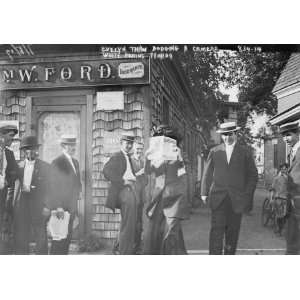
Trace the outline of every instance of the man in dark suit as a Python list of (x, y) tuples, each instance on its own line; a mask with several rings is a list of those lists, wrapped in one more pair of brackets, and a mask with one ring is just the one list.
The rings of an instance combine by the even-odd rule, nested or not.
[(136, 178), (131, 159), (130, 152), (133, 146), (134, 136), (122, 135), (121, 140), (121, 150), (113, 155), (105, 165), (103, 171), (105, 178), (111, 182), (111, 185), (108, 192), (108, 196), (106, 202), (106, 206), (114, 211), (117, 208), (121, 210), (121, 220), (119, 236), (118, 240), (119, 244), (119, 250), (120, 254), (135, 254), (136, 249), (135, 245), (137, 230), (138, 219), (137, 218), (137, 199), (135, 183), (136, 183)]
[[(221, 135), (222, 139), (224, 143), (211, 149), (206, 162), (203, 174), (201, 189), (202, 199), (205, 203), (208, 197), (210, 207), (212, 211), (211, 216), (211, 225), (209, 245), (209, 254), (226, 254), (235, 254), (238, 240), (242, 216), (243, 213), (248, 213), (253, 208), (253, 196), (257, 181), (258, 176), (256, 167), (250, 151), (237, 143), (237, 138), (236, 133), (239, 129), (234, 122), (222, 123), (218, 131)], [(225, 246), (222, 244), (225, 236)]]
[(46, 208), (46, 200), (49, 195), (49, 185), (50, 165), (42, 160), (38, 159), (38, 149), (39, 145), (36, 136), (26, 136), (21, 140), (20, 150), (23, 150), (25, 155), (25, 159), (20, 167), (20, 179), (18, 187), (15, 194), (15, 220), (14, 224), (15, 232), (15, 248), (16, 254), (29, 254), (30, 250), (31, 232), (33, 235), (33, 239), (35, 242), (35, 254), (48, 254), (48, 247), (46, 223), (49, 213), (49, 212)]
[(0, 254), (8, 254), (13, 253), (13, 200), (14, 188), (15, 182), (19, 175), (19, 171), (17, 163), (13, 152), (10, 148), (11, 145), (15, 136), (19, 132), (16, 126), (4, 122), (0, 126), (0, 136), (1, 140), (0, 155), (0, 219)]
[(299, 129), (299, 121), (287, 123), (280, 127), (280, 132), (287, 145), (289, 146), (290, 150), (288, 157), (288, 162), (289, 166), (288, 173), (288, 185), (287, 187), (289, 195), (288, 208), (288, 214), (286, 238), (286, 254), (291, 255), (299, 254), (300, 246), (300, 152)]
[(143, 209), (145, 201), (146, 196), (145, 192), (145, 188), (148, 183), (148, 179), (144, 172), (145, 162), (143, 158), (143, 151), (144, 147), (142, 143), (136, 141), (133, 146), (132, 164), (134, 172), (136, 176), (136, 183), (135, 183), (137, 202), (137, 218), (136, 239), (136, 243), (135, 247), (136, 249), (136, 253), (141, 253), (142, 246), (141, 244), (142, 240), (143, 224)]
[(79, 163), (74, 157), (76, 150), (76, 136), (68, 136), (66, 135), (61, 137), (62, 154), (51, 162), (52, 167), (51, 186), (51, 197), (50, 197), (47, 205), (53, 215), (54, 213), (59, 218), (63, 218), (66, 212), (70, 213), (70, 218), (68, 228), (68, 234), (66, 238), (59, 240), (52, 240), (50, 254), (68, 254), (72, 236), (73, 227), (73, 223), (77, 214), (78, 202), (82, 188), (81, 181)]

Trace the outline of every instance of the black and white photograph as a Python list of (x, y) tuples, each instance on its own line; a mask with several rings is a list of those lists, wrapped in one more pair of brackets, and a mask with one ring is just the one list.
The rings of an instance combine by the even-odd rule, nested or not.
[(1, 254), (32, 254), (53, 255), (80, 254), (119, 255), (215, 255), (300, 254), (300, 188), (299, 111), (300, 45), (268, 45), (132, 44), (1, 44), (0, 48), (1, 132)]
[(296, 298), (297, 259), (300, 249), (300, 88), (300, 41), (297, 37), (298, 11), (295, 1), (276, 2), (258, 1), (140, 1), (135, 0), (121, 1), (16, 1), (1, 1), (0, 68), (0, 275), (2, 299), (106, 299), (110, 300), (197, 299), (218, 299), (243, 300)]

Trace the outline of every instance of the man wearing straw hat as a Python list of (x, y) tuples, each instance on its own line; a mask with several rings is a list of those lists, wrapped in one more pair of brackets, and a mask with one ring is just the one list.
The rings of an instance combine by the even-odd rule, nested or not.
[[(252, 210), (253, 202), (253, 196), (257, 181), (258, 176), (254, 160), (249, 150), (237, 143), (237, 132), (240, 128), (236, 126), (236, 122), (228, 122), (221, 124), (217, 132), (220, 133), (223, 143), (211, 149), (206, 162), (203, 174), (201, 190), (202, 199), (205, 203), (208, 199), (211, 210), (211, 227), (209, 241), (209, 254), (235, 254), (237, 246), (242, 216), (243, 213), (247, 213)], [(222, 244), (225, 239), (225, 245)]]
[(73, 228), (73, 223), (77, 213), (78, 202), (82, 188), (80, 175), (79, 162), (74, 157), (76, 150), (76, 137), (72, 135), (62, 135), (60, 142), (62, 149), (62, 154), (52, 161), (51, 166), (52, 166), (51, 187), (51, 198), (49, 196), (48, 207), (51, 211), (51, 213), (56, 215), (58, 219), (64, 218), (67, 214), (69, 218), (68, 227), (68, 233), (66, 237), (58, 240), (52, 240), (50, 254), (68, 254), (72, 236)]
[(289, 195), (287, 220), (286, 243), (286, 255), (294, 255), (299, 254), (300, 246), (300, 155), (299, 124), (299, 120), (294, 122), (290, 122), (280, 126), (280, 132), (284, 140), (289, 147), (290, 151), (288, 157), (288, 162), (289, 166), (288, 173), (288, 183), (287, 187)]
[(121, 147), (120, 151), (113, 154), (113, 155), (105, 165), (103, 171), (105, 178), (111, 182), (111, 185), (108, 192), (108, 196), (106, 202), (106, 207), (111, 209), (114, 211), (117, 207), (121, 212), (121, 222), (118, 240), (119, 246), (119, 253), (125, 255), (136, 254), (136, 241), (138, 233), (138, 198), (136, 192), (136, 174), (135, 174), (131, 158), (131, 152), (135, 138), (129, 135), (121, 135)]
[(20, 181), (15, 194), (15, 220), (14, 224), (15, 232), (15, 254), (29, 254), (30, 250), (31, 233), (33, 233), (32, 237), (35, 242), (35, 254), (48, 254), (48, 245), (46, 227), (46, 222), (50, 213), (46, 208), (46, 200), (49, 195), (49, 182), (50, 166), (48, 163), (38, 159), (38, 149), (40, 145), (36, 136), (25, 136), (21, 141), (20, 150), (24, 151), (25, 159), (20, 166)]
[(0, 240), (0, 254), (8, 254), (13, 253), (13, 201), (14, 187), (16, 179), (18, 178), (19, 172), (18, 166), (13, 152), (10, 148), (11, 145), (15, 136), (18, 132), (17, 126), (3, 122), (1, 122), (0, 129), (1, 146), (0, 149), (0, 206), (0, 231), (1, 235)]

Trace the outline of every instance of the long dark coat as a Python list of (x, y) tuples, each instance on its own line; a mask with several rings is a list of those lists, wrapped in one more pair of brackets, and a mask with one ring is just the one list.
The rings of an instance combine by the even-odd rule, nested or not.
[(47, 254), (47, 248), (46, 221), (46, 216), (43, 215), (43, 210), (46, 206), (47, 199), (50, 195), (50, 189), (49, 191), (50, 184), (49, 180), (50, 172), (50, 165), (42, 160), (36, 159), (34, 166), (30, 188), (30, 192), (23, 192), (22, 189), (24, 177), (24, 164), (20, 168), (20, 179), (18, 186), (16, 183), (14, 216), (15, 218), (14, 222), (15, 250), (17, 254), (30, 254), (29, 244), (32, 237), (36, 243), (36, 254)]
[(236, 144), (232, 153), (231, 159), (228, 165), (225, 147), (226, 145), (222, 144), (211, 149), (206, 162), (203, 174), (201, 188), (201, 195), (210, 196), (208, 198), (211, 209), (216, 209), (228, 194), (231, 200), (233, 209), (236, 213), (243, 213), (246, 209), (251, 210), (253, 206), (253, 196), (258, 177), (254, 160), (249, 150), (242, 146), (243, 145)]
[(124, 188), (124, 183), (123, 176), (126, 171), (126, 159), (122, 151), (120, 151), (113, 154), (112, 156), (105, 165), (103, 169), (103, 173), (106, 179), (110, 181), (111, 183), (108, 191), (108, 195), (106, 201), (105, 206), (113, 210), (116, 208), (120, 209), (121, 206), (119, 197), (120, 191)]
[[(44, 218), (42, 212), (43, 214), (43, 209), (46, 205), (47, 199), (50, 195), (50, 165), (46, 162), (39, 159), (36, 159), (34, 166), (31, 183), (30, 193), (29, 191), (26, 196), (26, 200), (30, 200), (28, 204), (29, 206), (31, 221), (34, 223), (38, 223), (43, 222)], [(20, 176), (21, 186), (23, 185), (24, 171), (24, 165), (20, 169)], [(23, 193), (21, 193), (20, 201), (22, 201)]]
[(76, 170), (76, 174), (73, 168), (66, 156), (63, 154), (58, 157), (52, 161), (51, 165), (52, 169), (51, 176), (51, 195), (47, 201), (47, 207), (52, 210), (60, 207), (72, 213), (77, 213), (77, 208), (79, 196), (82, 189), (81, 179), (80, 175), (79, 164), (77, 160), (73, 158), (72, 160)]
[(13, 151), (9, 150), (10, 149), (5, 148), (5, 154), (7, 165), (5, 171), (5, 178), (6, 184), (4, 188), (0, 192), (0, 254), (11, 253), (12, 249), (13, 237), (13, 210), (14, 202), (13, 204), (14, 192), (14, 187), (16, 179), (20, 176), (19, 168), (15, 159)]
[(165, 182), (163, 187), (158, 189), (152, 189), (150, 201), (147, 206), (147, 211), (153, 210), (159, 201), (162, 201), (163, 212), (166, 217), (183, 219), (188, 216), (187, 185), (187, 174), (181, 175), (183, 176), (178, 176), (178, 170), (184, 166), (184, 163), (179, 161), (166, 161), (158, 168), (151, 166), (151, 162), (148, 160), (146, 160), (145, 169), (145, 174), (154, 174), (156, 178), (161, 175), (165, 176)]
[(293, 201), (294, 204), (293, 213), (299, 220), (300, 218), (300, 149), (299, 147), (294, 158), (289, 168), (288, 173), (288, 191), (290, 196)]

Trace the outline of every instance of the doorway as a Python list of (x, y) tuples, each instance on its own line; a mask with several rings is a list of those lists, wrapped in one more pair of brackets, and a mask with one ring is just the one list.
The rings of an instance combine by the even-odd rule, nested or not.
[(78, 202), (79, 225), (77, 230), (74, 233), (74, 238), (79, 238), (83, 236), (85, 232), (86, 213), (85, 209), (86, 205), (87, 186), (86, 183), (86, 170), (88, 169), (86, 163), (87, 141), (86, 126), (87, 122), (86, 109), (86, 96), (61, 96), (48, 94), (44, 96), (31, 97), (31, 134), (36, 134), (41, 145), (39, 152), (39, 158), (49, 163), (50, 163), (62, 153), (60, 143), (60, 137), (64, 134), (71, 134), (76, 136), (77, 140), (77, 145), (75, 157), (79, 162), (80, 171), (82, 186), (82, 195)]

